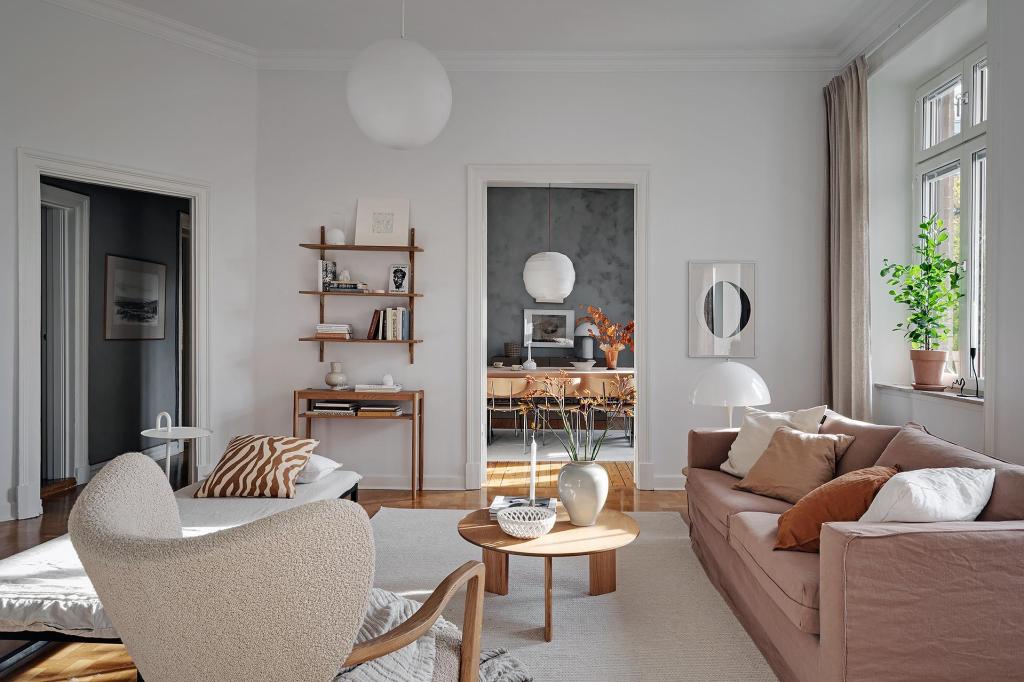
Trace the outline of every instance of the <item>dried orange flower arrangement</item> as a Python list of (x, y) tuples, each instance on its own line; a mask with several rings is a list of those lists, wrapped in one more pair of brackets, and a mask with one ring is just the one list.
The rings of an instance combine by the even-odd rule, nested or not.
[[(519, 403), (519, 410), (527, 419), (532, 412), (541, 416), (558, 439), (572, 461), (577, 462), (595, 461), (608, 433), (609, 426), (614, 418), (621, 416), (633, 418), (637, 395), (636, 386), (629, 375), (616, 375), (608, 381), (607, 395), (593, 395), (587, 388), (577, 393), (574, 388), (575, 381), (564, 370), (560, 370), (558, 376), (527, 377), (528, 386)], [(606, 418), (604, 430), (599, 434), (593, 429), (597, 412), (605, 412)], [(534, 401), (539, 398), (548, 400), (554, 409), (537, 411)], [(557, 413), (561, 422), (561, 429), (556, 429), (551, 425), (549, 414)]]
[(628, 347), (630, 351), (634, 351), (634, 343), (635, 321), (632, 320), (623, 325), (613, 322), (605, 315), (600, 307), (582, 305), (588, 314), (576, 320), (577, 325), (587, 322), (593, 323), (598, 329), (598, 334), (590, 330), (590, 335), (597, 340), (600, 349), (605, 352), (606, 362), (609, 369), (614, 369), (617, 364), (618, 353)]

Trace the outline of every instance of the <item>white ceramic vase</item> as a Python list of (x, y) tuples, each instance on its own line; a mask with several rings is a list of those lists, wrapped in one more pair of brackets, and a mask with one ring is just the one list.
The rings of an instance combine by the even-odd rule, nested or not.
[(346, 375), (342, 372), (342, 362), (330, 362), (330, 371), (325, 377), (324, 381), (327, 386), (335, 390), (340, 390), (345, 384), (347, 379)]
[(570, 462), (561, 468), (558, 478), (559, 498), (569, 514), (571, 523), (577, 526), (593, 526), (607, 499), (609, 484), (607, 471), (598, 462)]

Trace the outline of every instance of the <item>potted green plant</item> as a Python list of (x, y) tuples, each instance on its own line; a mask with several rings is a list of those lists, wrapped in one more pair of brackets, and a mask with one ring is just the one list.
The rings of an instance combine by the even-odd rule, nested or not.
[(917, 257), (916, 262), (911, 264), (895, 264), (884, 258), (881, 274), (890, 286), (889, 293), (893, 300), (908, 306), (909, 314), (904, 322), (897, 323), (894, 331), (901, 331), (910, 340), (915, 388), (942, 390), (942, 374), (947, 358), (947, 351), (936, 348), (953, 335), (950, 312), (955, 316), (959, 300), (962, 296), (961, 283), (964, 273), (961, 264), (944, 253), (942, 245), (951, 238), (941, 220), (933, 215), (919, 225), (918, 241), (913, 250)]

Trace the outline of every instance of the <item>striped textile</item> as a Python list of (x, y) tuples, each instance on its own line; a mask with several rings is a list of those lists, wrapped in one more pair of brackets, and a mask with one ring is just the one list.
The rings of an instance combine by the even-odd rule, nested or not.
[(224, 454), (212, 473), (195, 493), (195, 498), (218, 497), (257, 497), (292, 498), (295, 494), (295, 480), (319, 441), (312, 439), (257, 435), (235, 436), (229, 443)]

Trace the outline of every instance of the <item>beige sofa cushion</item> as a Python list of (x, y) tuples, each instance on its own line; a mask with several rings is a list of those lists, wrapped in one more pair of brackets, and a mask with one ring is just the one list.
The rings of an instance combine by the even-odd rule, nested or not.
[(831, 480), (835, 475), (836, 463), (855, 438), (849, 435), (817, 434), (806, 433), (787, 427), (781, 427), (775, 431), (769, 446), (743, 479), (734, 486), (738, 489), (783, 500), (794, 504), (814, 489)]
[(699, 507), (704, 514), (724, 537), (729, 537), (730, 516), (745, 511), (760, 511), (780, 514), (792, 507), (790, 503), (734, 489), (736, 478), (723, 472), (704, 469), (690, 469), (687, 478), (686, 488), (689, 502)]
[(818, 555), (805, 553), (774, 551), (779, 514), (760, 512), (742, 512), (731, 517), (729, 543), (738, 554), (764, 591), (795, 626), (802, 631), (811, 634), (819, 634), (819, 588), (820, 580)]
[(929, 433), (920, 425), (911, 423), (906, 425), (890, 443), (877, 462), (880, 466), (897, 466), (903, 471), (931, 468), (961, 467), (995, 469), (995, 481), (989, 501), (976, 521), (1001, 521), (1024, 520), (1024, 466), (1011, 464), (976, 452), (941, 439)]
[(900, 431), (900, 426), (880, 425), (850, 419), (832, 411), (828, 411), (818, 432), (822, 434), (845, 434), (854, 436), (855, 440), (838, 461), (836, 474), (842, 475), (858, 469), (874, 466), (889, 443)]

